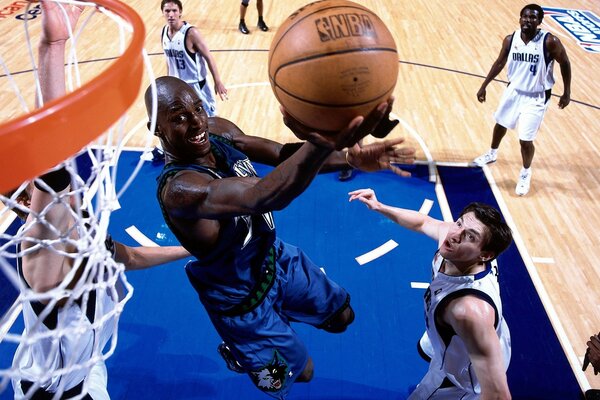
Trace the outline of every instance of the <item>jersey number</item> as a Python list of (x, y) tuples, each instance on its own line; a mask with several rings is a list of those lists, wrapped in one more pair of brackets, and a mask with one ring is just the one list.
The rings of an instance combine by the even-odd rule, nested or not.
[(185, 63), (183, 59), (176, 59), (176, 63), (178, 71), (179, 70), (185, 70)]
[(535, 76), (537, 72), (537, 64), (532, 64), (530, 67), (530, 72), (531, 72), (533, 76)]

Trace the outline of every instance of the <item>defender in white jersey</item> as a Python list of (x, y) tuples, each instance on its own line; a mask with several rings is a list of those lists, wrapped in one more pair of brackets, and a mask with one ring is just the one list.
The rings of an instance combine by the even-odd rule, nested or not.
[(535, 150), (533, 142), (540, 127), (551, 96), (551, 89), (554, 84), (553, 65), (555, 60), (559, 63), (563, 82), (564, 91), (557, 106), (562, 109), (570, 103), (571, 66), (565, 49), (558, 38), (538, 27), (542, 22), (544, 14), (543, 10), (539, 5), (529, 4), (522, 9), (520, 15), (520, 29), (505, 37), (500, 54), (492, 66), (477, 95), (478, 101), (482, 102), (486, 101), (486, 87), (502, 70), (504, 65), (508, 63), (507, 69), (509, 84), (503, 95), (495, 115), (496, 123), (494, 127), (490, 151), (474, 159), (475, 164), (481, 166), (496, 161), (498, 148), (508, 128), (513, 129), (518, 128), (523, 165), (515, 191), (522, 196), (529, 192), (531, 177), (531, 165)]
[(216, 101), (212, 87), (208, 80), (208, 69), (211, 73), (215, 84), (214, 92), (223, 100), (227, 98), (227, 90), (221, 79), (214, 59), (205, 41), (196, 28), (182, 20), (183, 7), (180, 0), (161, 0), (161, 9), (167, 22), (162, 31), (161, 37), (162, 45), (166, 58), (168, 75), (177, 77), (186, 82), (195, 89), (203, 103), (203, 107), (209, 116), (217, 116)]
[[(41, 295), (38, 300), (23, 301), (24, 339), (17, 348), (13, 361), (13, 387), (16, 398), (78, 398), (98, 400), (108, 399), (106, 366), (102, 360), (94, 361), (92, 355), (98, 356), (114, 331), (117, 317), (107, 317), (116, 304), (117, 299), (111, 297), (106, 289), (96, 289), (76, 298), (68, 291), (54, 303), (43, 294), (56, 288), (67, 279), (71, 279), (67, 289), (72, 289), (85, 266), (75, 262), (78, 252), (73, 242), (84, 235), (88, 235), (75, 219), (79, 202), (69, 203), (71, 186), (71, 176), (64, 167), (42, 175), (38, 181), (26, 185), (16, 197), (16, 202), (24, 208), (12, 208), (25, 222), (25, 239), (21, 243), (22, 250), (28, 252), (19, 259), (18, 272), (24, 286)], [(69, 37), (65, 16), (74, 30), (82, 9), (78, 6), (58, 4), (47, 0), (42, 0), (42, 31), (38, 49), (40, 84), (42, 99), (48, 101), (65, 95), (65, 45)], [(131, 248), (107, 238), (106, 244), (115, 261), (123, 263), (129, 269), (141, 269), (189, 256), (188, 252), (180, 246)], [(70, 277), (73, 268), (79, 268), (74, 277)], [(68, 236), (72, 241), (56, 240)], [(42, 246), (36, 244), (44, 241), (50, 244)], [(44, 215), (44, 224), (37, 216)], [(15, 191), (4, 195), (11, 198)], [(99, 324), (99, 318), (107, 318)]]
[(425, 308), (427, 335), (421, 341), (428, 338), (432, 348), (430, 369), (409, 398), (413, 400), (434, 399), (463, 400), (484, 398), (511, 399), (506, 374), (510, 359), (510, 334), (502, 313), (502, 306), (497, 279), (497, 269), (491, 268), (490, 263), (511, 244), (512, 238), (511, 230), (501, 219), (500, 213), (492, 207), (478, 203), (472, 203), (463, 210), (455, 223), (437, 220), (415, 211), (388, 206), (378, 201), (372, 189), (361, 189), (349, 193), (351, 200), (360, 200), (370, 209), (380, 213), (404, 227), (422, 233), (438, 241), (439, 248), (433, 260), (433, 279), (425, 295)]

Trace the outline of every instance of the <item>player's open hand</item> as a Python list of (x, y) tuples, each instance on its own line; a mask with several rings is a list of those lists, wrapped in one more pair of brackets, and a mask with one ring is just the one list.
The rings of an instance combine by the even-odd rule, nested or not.
[(386, 140), (363, 146), (358, 143), (348, 149), (347, 160), (350, 165), (365, 172), (371, 172), (388, 169), (398, 175), (406, 177), (410, 176), (410, 173), (399, 168), (396, 164), (412, 164), (415, 160), (415, 149), (411, 147), (398, 147), (406, 140), (403, 138)]
[(349, 195), (349, 202), (357, 200), (365, 204), (369, 209), (373, 210), (377, 210), (381, 205), (376, 196), (375, 192), (369, 188), (364, 189), (359, 189), (348, 193)]
[(75, 27), (80, 16), (83, 10), (83, 6), (65, 4), (61, 4), (48, 0), (41, 0), (42, 12), (42, 35), (41, 40), (49, 44), (66, 41), (75, 34)]

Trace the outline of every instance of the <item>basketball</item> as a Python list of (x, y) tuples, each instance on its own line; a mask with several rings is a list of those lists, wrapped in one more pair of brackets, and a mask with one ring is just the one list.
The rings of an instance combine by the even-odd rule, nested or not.
[(338, 131), (346, 126), (355, 116), (366, 115), (380, 103), (388, 99), (393, 92), (397, 79), (399, 61), (395, 42), (389, 30), (377, 15), (362, 5), (346, 0), (326, 0), (311, 3), (299, 9), (287, 18), (277, 31), (270, 47), (268, 65), (270, 83), (277, 99), (292, 116), (304, 124), (321, 132)]

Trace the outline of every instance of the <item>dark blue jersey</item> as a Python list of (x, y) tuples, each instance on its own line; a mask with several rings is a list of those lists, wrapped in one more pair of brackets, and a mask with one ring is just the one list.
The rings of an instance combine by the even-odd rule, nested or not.
[(188, 270), (202, 287), (199, 294), (205, 305), (211, 308), (221, 309), (242, 300), (252, 289), (261, 272), (261, 268), (269, 250), (275, 239), (275, 231), (272, 213), (236, 216), (219, 219), (220, 227), (218, 242), (209, 250), (201, 251), (186, 232), (181, 232), (172, 224), (162, 202), (161, 193), (166, 183), (170, 177), (183, 170), (190, 170), (209, 175), (216, 179), (239, 176), (240, 177), (257, 176), (254, 168), (247, 156), (232, 146), (230, 142), (222, 137), (211, 135), (210, 140), (212, 152), (216, 158), (217, 168), (191, 164), (167, 163), (158, 178), (158, 199), (166, 223), (181, 243), (197, 260), (188, 265)]

